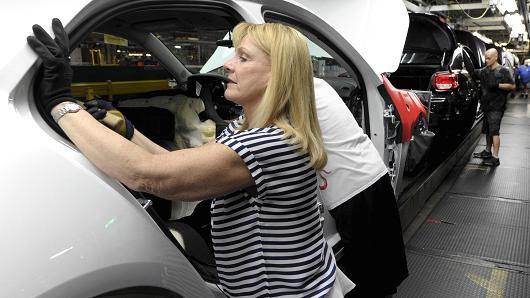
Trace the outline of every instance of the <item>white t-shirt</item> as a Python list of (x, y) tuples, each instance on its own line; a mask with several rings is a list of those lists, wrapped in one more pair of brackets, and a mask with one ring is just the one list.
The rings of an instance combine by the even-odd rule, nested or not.
[(330, 210), (338, 206), (367, 188), (387, 173), (387, 168), (373, 144), (357, 123), (354, 117), (335, 90), (325, 80), (314, 78), (315, 93), (318, 119), (322, 133), (324, 143), (328, 156), (328, 161), (326, 166), (319, 176), (320, 196), (324, 205)]

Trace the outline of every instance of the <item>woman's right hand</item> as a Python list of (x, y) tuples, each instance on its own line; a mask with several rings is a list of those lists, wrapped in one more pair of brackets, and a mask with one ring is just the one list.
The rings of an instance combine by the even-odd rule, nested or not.
[(87, 112), (88, 112), (97, 120), (124, 137), (130, 140), (133, 136), (134, 132), (134, 125), (119, 111), (112, 105), (112, 103), (102, 99), (95, 99), (84, 103)]

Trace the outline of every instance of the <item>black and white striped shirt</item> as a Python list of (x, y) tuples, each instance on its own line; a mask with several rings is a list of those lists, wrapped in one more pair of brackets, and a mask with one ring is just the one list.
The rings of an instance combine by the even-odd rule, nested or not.
[(298, 146), (289, 144), (283, 139), (284, 131), (276, 127), (258, 128), (240, 131), (236, 130), (237, 119), (218, 137), (217, 142), (232, 148), (244, 161), (255, 181), (257, 192), (253, 194), (242, 190), (213, 200), (211, 208), (212, 218), (212, 237), (219, 280), (224, 290), (229, 296), (252, 297), (324, 297), (334, 284), (336, 267), (332, 251), (324, 239), (317, 202), (317, 184), (315, 170), (309, 166), (309, 157), (298, 152)]

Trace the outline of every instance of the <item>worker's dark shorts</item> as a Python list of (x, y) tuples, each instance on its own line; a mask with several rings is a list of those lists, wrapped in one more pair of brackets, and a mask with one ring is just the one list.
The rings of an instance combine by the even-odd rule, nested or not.
[(500, 127), (502, 116), (503, 118), (504, 111), (487, 111), (489, 112), (484, 112), (484, 117), (482, 129), (482, 133), (492, 136), (498, 136), (499, 134)]

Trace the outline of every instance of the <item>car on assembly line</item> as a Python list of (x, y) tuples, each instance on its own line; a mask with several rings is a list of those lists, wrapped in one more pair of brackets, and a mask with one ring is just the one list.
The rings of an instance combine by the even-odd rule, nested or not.
[[(79, 102), (99, 97), (112, 101), (152, 140), (171, 150), (197, 146), (212, 140), (227, 121), (239, 115), (239, 108), (224, 98), (225, 79), (219, 69), (219, 57), (226, 59), (231, 29), (239, 22), (280, 22), (296, 27), (307, 37), (316, 76), (327, 80), (339, 93), (377, 149), (388, 167), (398, 194), (411, 138), (424, 129), (426, 112), (418, 97), (412, 92), (395, 89), (381, 73), (393, 72), (399, 63), (408, 25), (407, 12), (401, 0), (304, 1), (303, 5), (293, 1), (185, 0), (88, 0), (50, 1), (23, 0), (3, 6), (4, 17), (0, 20), (2, 38), (10, 43), (0, 48), (0, 99), (0, 134), (3, 140), (0, 152), (0, 173), (3, 191), (0, 218), (2, 241), (0, 248), (0, 297), (224, 297), (218, 286), (214, 260), (209, 247), (209, 233), (199, 224), (201, 209), (192, 204), (165, 201), (148, 194), (133, 191), (96, 169), (69, 140), (41, 106), (39, 88), (42, 75), (41, 62), (25, 42), (33, 24), (40, 24), (51, 34), (51, 19), (57, 17), (62, 21), (70, 38), (71, 62), (74, 72), (72, 94)], [(329, 214), (323, 212), (325, 238), (340, 258), (341, 243)], [(381, 35), (393, 46), (377, 47)]]
[(453, 29), (446, 24), (444, 19), (437, 15), (426, 13), (414, 13), (409, 13), (410, 24), (401, 59), (398, 69), (390, 75), (389, 79), (396, 88), (430, 91), (432, 95), (429, 102), (423, 103), (430, 106), (429, 123), (429, 129), (440, 135), (465, 135), (471, 128), (476, 118), (477, 108), (481, 94), (480, 85), (474, 71), (480, 68), (480, 63), (471, 49), (465, 45), (458, 43)]

